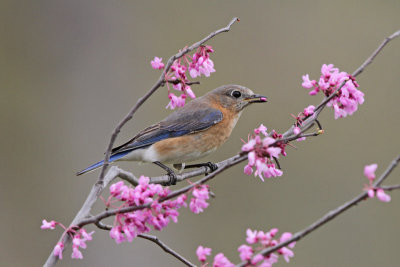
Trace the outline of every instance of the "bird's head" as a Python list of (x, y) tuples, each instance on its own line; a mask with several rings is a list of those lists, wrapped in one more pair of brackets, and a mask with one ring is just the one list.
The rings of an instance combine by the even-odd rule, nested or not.
[(238, 85), (226, 85), (219, 87), (208, 93), (209, 97), (210, 97), (219, 104), (228, 109), (238, 112), (242, 111), (244, 107), (248, 106), (252, 103), (260, 103), (268, 101), (266, 97), (255, 93), (251, 90), (245, 87)]

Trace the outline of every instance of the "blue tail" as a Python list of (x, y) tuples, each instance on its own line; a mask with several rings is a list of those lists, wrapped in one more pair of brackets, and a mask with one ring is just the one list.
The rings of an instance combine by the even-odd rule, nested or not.
[[(104, 162), (104, 160), (101, 161), (96, 163), (88, 167), (87, 168), (76, 173), (77, 176), (81, 175), (96, 169), (102, 166)], [(132, 151), (124, 151), (122, 152), (121, 152), (111, 156), (109, 162), (112, 162), (117, 160), (123, 157), (131, 152)]]

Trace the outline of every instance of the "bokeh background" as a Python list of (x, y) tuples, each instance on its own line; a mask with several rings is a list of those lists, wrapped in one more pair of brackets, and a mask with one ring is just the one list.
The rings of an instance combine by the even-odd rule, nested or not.
[[(1, 121), (0, 240), (0, 266), (41, 266), (61, 234), (61, 230), (47, 231), (40, 230), (42, 218), (53, 219), (68, 224), (80, 208), (99, 172), (79, 177), (74, 176), (76, 171), (102, 158), (112, 129), (131, 107), (155, 82), (160, 73), (150, 67), (150, 61), (155, 55), (166, 59), (179, 49), (201, 39), (210, 32), (224, 26), (236, 15), (242, 20), (233, 26), (232, 31), (209, 41), (215, 50), (213, 58), (217, 72), (209, 78), (200, 78), (201, 85), (194, 87), (196, 94), (201, 95), (218, 86), (230, 83), (241, 84), (269, 97), (268, 104), (251, 106), (242, 116), (229, 141), (207, 160), (220, 161), (238, 152), (242, 144), (240, 140), (261, 123), (282, 132), (293, 122), (290, 113), (296, 114), (309, 104), (319, 104), (320, 96), (311, 97), (301, 86), (301, 75), (308, 73), (316, 79), (323, 63), (333, 63), (342, 70), (352, 72), (365, 60), (384, 38), (400, 28), (400, 1), (181, 1), (25, 1), (1, 0), (0, 5), (0, 117)], [(197, 264), (195, 252), (198, 245), (212, 247), (214, 254), (221, 251), (234, 262), (239, 262), (237, 247), (244, 242), (246, 228), (266, 230), (276, 226), (282, 231), (296, 232), (307, 226), (324, 214), (358, 194), (367, 180), (362, 175), (364, 165), (377, 162), (379, 175), (399, 152), (400, 39), (391, 42), (358, 79), (367, 99), (355, 115), (334, 121), (332, 110), (325, 110), (320, 118), (327, 134), (297, 144), (297, 149), (288, 149), (288, 156), (280, 160), (285, 176), (263, 182), (242, 172), (243, 164), (236, 166), (209, 183), (216, 196), (207, 211), (197, 216), (184, 209), (177, 224), (172, 224), (162, 232), (155, 234), (174, 249)], [(398, 266), (398, 255), (400, 192), (392, 192), (392, 203), (387, 204), (372, 200), (358, 205), (298, 243), (291, 266)], [(93, 240), (84, 252), (84, 260), (71, 260), (69, 247), (58, 266), (181, 266), (177, 261), (154, 244), (144, 240), (118, 245), (103, 230), (96, 230)], [(151, 98), (121, 132), (117, 144), (123, 142), (144, 127), (165, 117), (170, 111), (163, 109), (167, 104), (167, 93), (164, 87)], [(157, 166), (132, 164), (119, 164), (135, 174), (158, 175), (163, 174)], [(400, 170), (396, 169), (386, 184), (400, 183)], [(276, 266), (287, 266), (282, 259)], [(95, 211), (102, 211), (101, 202)]]

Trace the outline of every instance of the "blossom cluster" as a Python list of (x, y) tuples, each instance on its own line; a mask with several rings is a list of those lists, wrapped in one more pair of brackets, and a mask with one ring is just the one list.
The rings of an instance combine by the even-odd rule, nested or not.
[[(122, 180), (110, 186), (110, 195), (108, 199), (105, 203), (107, 207), (111, 207), (119, 209), (126, 207), (139, 206), (150, 204), (150, 208), (145, 208), (125, 213), (118, 213), (115, 217), (114, 224), (110, 232), (110, 236), (118, 244), (126, 241), (131, 242), (139, 234), (149, 232), (152, 228), (156, 230), (161, 230), (167, 226), (172, 221), (177, 223), (179, 214), (178, 210), (182, 207), (187, 207), (187, 194), (181, 194), (175, 199), (161, 200), (170, 194), (169, 188), (154, 184), (149, 184), (149, 177), (141, 176), (139, 179), (139, 184), (135, 187), (126, 186)], [(68, 229), (59, 222), (43, 220), (41, 229), (54, 229), (58, 224), (65, 230), (64, 234), (69, 234), (72, 239), (72, 258), (82, 259), (83, 256), (79, 248), (86, 248), (86, 241), (90, 241), (94, 232), (88, 233), (81, 227), (78, 231), (73, 227)], [(190, 191), (192, 195), (190, 202), (189, 207), (192, 212), (197, 214), (204, 211), (208, 206), (207, 200), (209, 200), (209, 190), (208, 185), (197, 185)], [(61, 259), (65, 244), (60, 241), (54, 248), (53, 254)]]
[[(303, 112), (301, 112), (296, 116), (292, 114), (292, 118), (293, 116), (296, 120), (295, 124), (294, 125), (293, 133), (298, 136), (301, 132), (301, 128), (300, 127), (304, 119), (314, 114), (315, 110), (315, 106), (311, 105), (307, 106), (309, 107), (304, 108)], [(300, 137), (295, 140), (297, 141), (303, 141), (307, 138), (305, 137)]]
[(385, 202), (390, 202), (391, 198), (390, 195), (386, 194), (382, 188), (376, 188), (373, 186), (373, 182), (376, 177), (375, 172), (378, 166), (377, 164), (373, 164), (369, 165), (364, 166), (364, 174), (369, 181), (369, 184), (365, 186), (365, 189), (368, 193), (368, 197), (370, 198), (374, 198), (376, 191), (376, 196), (380, 201)]
[[(254, 253), (266, 248), (273, 247), (292, 238), (292, 234), (288, 232), (282, 234), (278, 241), (275, 237), (278, 232), (278, 228), (274, 228), (267, 232), (259, 231), (248, 229), (246, 232), (247, 236), (246, 240), (247, 244), (240, 245), (238, 249), (240, 259), (248, 264), (245, 266), (256, 266), (269, 267), (278, 261), (279, 255), (282, 255), (286, 262), (290, 262), (290, 258), (295, 255), (291, 249), (295, 246), (295, 242), (290, 243), (287, 247), (283, 247), (277, 250), (277, 253), (272, 253), (265, 256), (261, 254), (256, 254)], [(218, 253), (214, 258), (212, 267), (233, 267), (234, 265), (225, 257), (223, 253)], [(211, 249), (199, 246), (196, 251), (198, 259), (202, 264), (202, 266), (206, 266), (207, 256), (211, 256)]]
[[(187, 70), (193, 79), (202, 75), (209, 77), (211, 73), (215, 72), (213, 61), (210, 58), (210, 54), (214, 52), (211, 46), (207, 46), (201, 45), (192, 56), (186, 55), (174, 61), (169, 71), (165, 75), (165, 79), (168, 89), (168, 97), (170, 101), (166, 107), (167, 108), (173, 109), (184, 106), (187, 96), (194, 98), (196, 97), (188, 83)], [(152, 69), (164, 69), (165, 65), (162, 61), (162, 58), (155, 57), (151, 62)], [(172, 88), (182, 93), (179, 96), (175, 95), (170, 89), (170, 84), (172, 84)]]
[[(248, 164), (244, 168), (244, 173), (250, 176), (253, 172), (253, 167), (257, 168), (254, 175), (259, 177), (263, 182), (265, 177), (267, 178), (281, 176), (283, 172), (279, 168), (278, 170), (273, 162), (273, 158), (279, 158), (280, 153), (285, 156), (286, 154), (285, 150), (286, 144), (282, 143), (276, 143), (276, 140), (283, 136), (279, 134), (277, 134), (274, 130), (270, 136), (267, 132), (267, 128), (262, 123), (258, 128), (254, 129), (254, 133), (249, 139), (247, 143), (242, 146), (242, 151), (248, 152)], [(263, 138), (261, 134), (264, 136)]]
[(364, 93), (357, 89), (359, 86), (354, 77), (346, 72), (340, 72), (338, 68), (334, 68), (334, 64), (328, 64), (330, 65), (323, 64), (321, 70), (321, 75), (319, 81), (311, 80), (310, 79), (308, 74), (302, 76), (303, 80), (302, 86), (307, 89), (313, 89), (308, 93), (311, 95), (315, 95), (320, 91), (327, 97), (333, 94), (341, 85), (344, 81), (344, 85), (328, 103), (327, 106), (333, 107), (335, 119), (345, 117), (348, 115), (352, 115), (358, 108), (358, 104), (362, 104), (364, 101)]
[[(54, 229), (58, 225), (64, 229), (64, 235), (67, 234), (71, 236), (72, 240), (72, 258), (81, 259), (83, 258), (82, 252), (78, 249), (80, 248), (84, 249), (87, 247), (86, 242), (92, 240), (93, 231), (89, 233), (83, 228), (76, 230), (72, 227), (67, 229), (65, 226), (60, 223), (53, 220), (49, 222), (43, 219), (41, 229)], [(61, 259), (62, 259), (64, 247), (65, 247), (64, 243), (61, 241), (56, 244), (53, 250), (53, 255)]]
[[(179, 214), (178, 210), (182, 207), (186, 207), (187, 194), (183, 194), (174, 199), (159, 201), (160, 198), (167, 197), (170, 192), (169, 188), (154, 184), (149, 184), (149, 177), (141, 176), (139, 180), (139, 184), (134, 188), (127, 186), (121, 181), (110, 186), (110, 197), (107, 203), (113, 203), (114, 199), (123, 203), (118, 208), (137, 206), (151, 203), (150, 208), (141, 209), (136, 211), (118, 214), (116, 215), (113, 227), (110, 232), (110, 237), (116, 241), (116, 243), (121, 243), (125, 241), (131, 242), (138, 234), (149, 232), (152, 226), (156, 230), (161, 230), (167, 226), (172, 221), (177, 223)], [(207, 185), (198, 185), (192, 189), (192, 198), (190, 201), (190, 210), (195, 213), (200, 213), (208, 206), (209, 192)]]

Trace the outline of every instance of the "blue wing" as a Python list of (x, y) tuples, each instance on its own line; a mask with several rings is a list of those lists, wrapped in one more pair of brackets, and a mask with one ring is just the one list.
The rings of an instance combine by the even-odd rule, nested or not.
[[(125, 156), (134, 150), (148, 147), (157, 142), (169, 138), (178, 137), (200, 131), (205, 130), (221, 121), (223, 117), (222, 112), (216, 109), (211, 108), (199, 109), (193, 108), (190, 104), (194, 102), (193, 100), (192, 102), (175, 112), (159, 123), (151, 126), (138, 133), (136, 136), (124, 144), (113, 149), (110, 159), (110, 162), (117, 160)], [(103, 161), (100, 161), (77, 173), (77, 175), (80, 175), (103, 166)]]
[(142, 131), (126, 143), (112, 150), (113, 154), (127, 150), (131, 151), (140, 148), (144, 148), (164, 139), (182, 136), (207, 129), (222, 120), (223, 116), (222, 112), (216, 109), (211, 108), (196, 110), (189, 110), (190, 105), (187, 105), (188, 108), (185, 107), (175, 112), (159, 123), (151, 126)]

